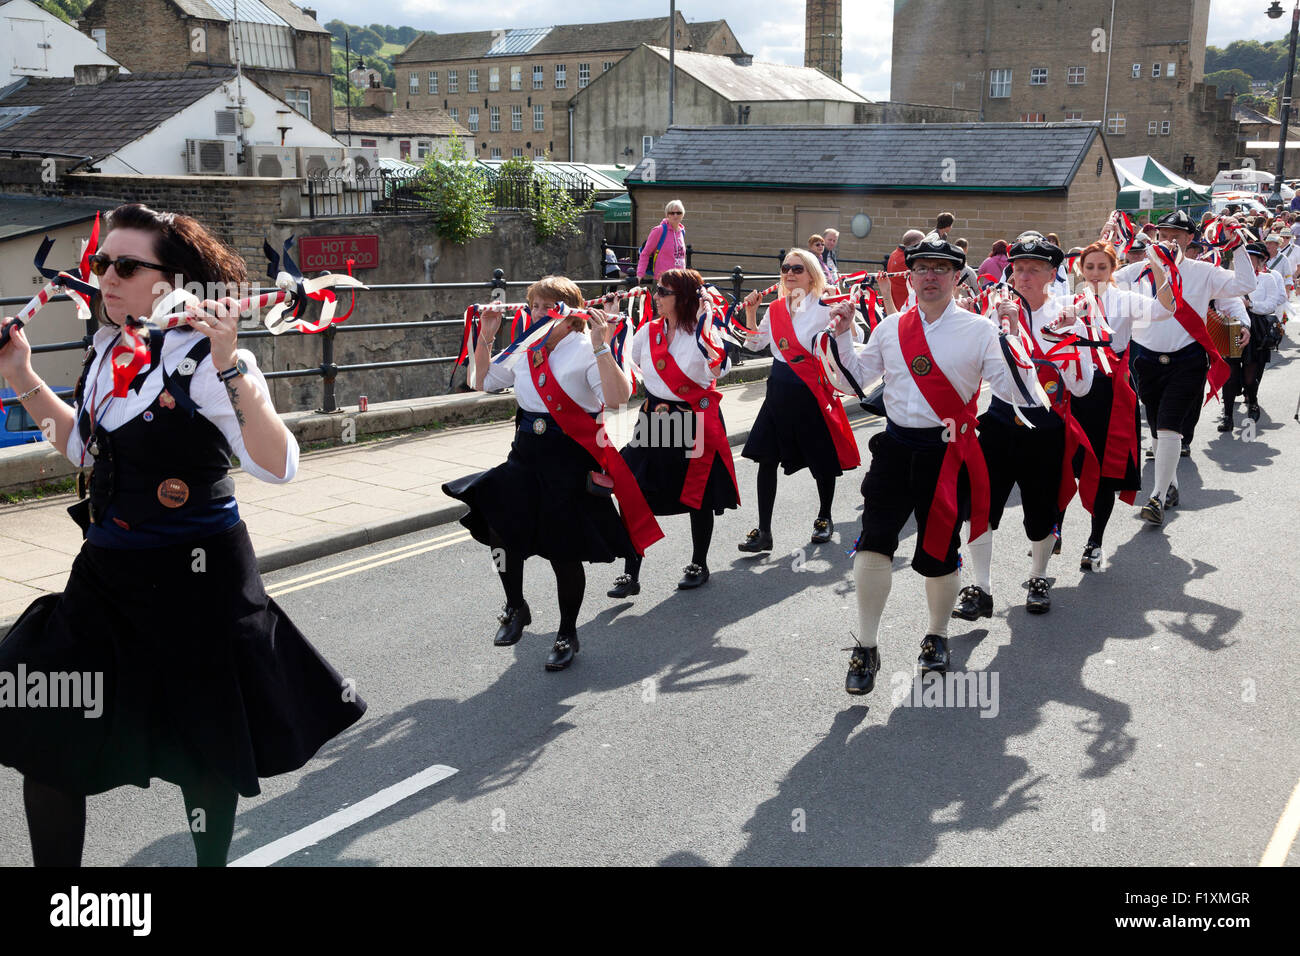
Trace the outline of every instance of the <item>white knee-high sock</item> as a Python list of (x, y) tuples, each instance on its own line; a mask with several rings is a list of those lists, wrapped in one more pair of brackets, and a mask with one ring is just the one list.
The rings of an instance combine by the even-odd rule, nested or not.
[(992, 528), (978, 538), (968, 543), (975, 580), (975, 584), (986, 592), (991, 594), (991, 563), (993, 547)]
[(1181, 434), (1175, 430), (1158, 430), (1155, 446), (1154, 477), (1155, 486), (1153, 495), (1163, 500), (1170, 484), (1174, 483), (1181, 453)]
[(892, 580), (892, 562), (888, 556), (876, 552), (858, 551), (854, 561), (854, 576), (859, 615), (859, 629), (858, 642), (865, 647), (875, 647), (881, 618), (890, 591)]
[(1050, 535), (1040, 541), (1031, 541), (1032, 562), (1031, 577), (1045, 577), (1049, 560), (1056, 542), (1055, 535)]
[(946, 637), (947, 631), (958, 596), (960, 585), (958, 572), (954, 571), (950, 574), (940, 577), (926, 577), (925, 587), (929, 616), (928, 634)]

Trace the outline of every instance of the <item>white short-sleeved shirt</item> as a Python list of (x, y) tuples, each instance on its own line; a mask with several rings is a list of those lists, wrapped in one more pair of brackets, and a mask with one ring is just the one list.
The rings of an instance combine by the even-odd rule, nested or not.
[[(588, 336), (570, 331), (552, 350), (549, 359), (549, 367), (564, 392), (587, 412), (597, 413), (605, 406), (599, 368)], [(490, 364), (483, 382), (483, 391), (497, 391), (513, 386), (517, 405), (523, 410), (536, 414), (549, 413), (546, 405), (533, 383), (528, 352), (521, 350), (513, 355), (508, 363)]]
[[(1229, 271), (1201, 261), (1184, 259), (1178, 263), (1184, 301), (1204, 320), (1211, 300), (1226, 297), (1248, 295), (1256, 289), (1257, 281), (1253, 267), (1247, 255), (1239, 254), (1234, 257), (1233, 271)], [(1132, 341), (1153, 352), (1171, 353), (1191, 345), (1196, 341), (1178, 321), (1170, 322), (1154, 322), (1146, 326), (1133, 328)], [(1115, 275), (1116, 282), (1133, 282), (1145, 267), (1144, 263), (1135, 263), (1117, 271)], [(1142, 291), (1149, 286), (1145, 282), (1135, 287), (1135, 291)]]
[[(826, 329), (830, 323), (830, 306), (823, 304), (811, 296), (805, 296), (791, 316), (796, 338), (805, 349), (811, 351), (814, 338), (820, 332)], [(760, 322), (757, 331), (748, 337), (746, 347), (753, 352), (773, 344), (769, 309)], [(779, 348), (773, 347), (770, 351), (775, 361), (786, 362)], [(861, 333), (855, 325), (854, 339), (861, 342)]]
[[(674, 391), (665, 383), (656, 370), (651, 350), (650, 335), (651, 323), (646, 323), (635, 334), (632, 342), (630, 357), (642, 380), (648, 393), (663, 400), (674, 401), (678, 399)], [(716, 377), (700, 350), (693, 334), (678, 330), (669, 344), (668, 351), (680, 369), (689, 379), (707, 389)], [(730, 360), (725, 358), (716, 376), (720, 378), (730, 370)]]
[[(164, 374), (173, 374), (187, 354), (203, 336), (196, 330), (178, 329), (167, 332), (163, 345), (159, 365), (150, 372), (139, 391), (129, 391), (125, 397), (108, 399), (113, 387), (112, 367), (109, 356), (119, 334), (116, 328), (105, 327), (98, 330), (92, 340), (96, 356), (87, 372), (82, 401), (104, 407), (98, 423), (111, 432), (143, 413), (163, 391)], [(299, 447), (292, 434), (288, 435), (283, 477), (278, 477), (260, 466), (247, 454), (241, 430), (224, 384), (218, 379), (210, 354), (198, 362), (191, 376), (189, 393), (199, 412), (219, 429), (245, 472), (270, 483), (284, 483), (295, 477), (299, 459)], [(269, 398), (269, 388), (253, 354), (240, 348), (236, 353), (248, 366), (244, 381)], [(89, 464), (93, 458), (83, 445), (79, 428), (74, 427), (68, 441), (66, 455), (74, 465), (81, 467)], [(79, 422), (82, 414), (80, 403), (74, 408)]]

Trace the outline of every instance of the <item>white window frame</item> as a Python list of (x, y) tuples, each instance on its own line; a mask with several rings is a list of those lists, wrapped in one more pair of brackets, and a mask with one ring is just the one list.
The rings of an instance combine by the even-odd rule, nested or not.
[(489, 91), (500, 91), (500, 71), (499, 67), (490, 67), (488, 80), (489, 86)]
[(1019, 122), (1026, 123), (1042, 123), (1047, 121), (1044, 113), (1037, 111), (1033, 111), (1020, 114)]
[(544, 147), (534, 147), (534, 158), (544, 158), (546, 154)]
[(501, 132), (500, 108), (497, 104), (489, 107), (489, 132)]
[(1174, 78), (1176, 74), (1176, 61), (1171, 61), (1167, 63), (1166, 78)]
[(1066, 111), (1064, 118), (1067, 121), (1080, 121), (1083, 119), (1083, 115), (1081, 111)]
[(439, 91), (439, 86), (438, 71), (428, 71), (428, 91), (430, 95), (437, 95)]
[(554, 89), (567, 89), (567, 64), (556, 64), (554, 70)]
[(578, 67), (578, 89), (586, 88), (590, 82), (590, 63), (580, 63)]
[(614, 61), (603, 61), (602, 68), (602, 72), (606, 72), (611, 69), (614, 65)]
[(653, 147), (654, 137), (649, 135), (642, 135), (642, 154), (643, 158), (649, 155)]
[(431, 144), (429, 141), (419, 140), (416, 145), (416, 157), (422, 160), (426, 158), (431, 151)]
[(1169, 135), (1171, 131), (1171, 122), (1167, 120), (1162, 122), (1161, 120), (1160, 135)]
[(418, 72), (413, 72), (409, 75), (408, 86), (408, 93), (411, 95), (418, 95), (420, 92), (420, 80)]
[(447, 81), (448, 89), (448, 93), (459, 93), (459, 70), (448, 70), (448, 77)]
[(520, 147), (512, 147), (512, 158), (523, 158), (523, 149)]
[(511, 132), (517, 132), (522, 131), (523, 127), (522, 118), (522, 105), (516, 104), (511, 106)]
[(502, 158), (502, 151), (500, 146), (490, 147), (489, 158), (498, 160)]
[(458, 107), (450, 107), (449, 112), (450, 117), (453, 122), (458, 123), (459, 121), (459, 111)]
[(1161, 68), (1162, 64), (1158, 61), (1152, 63), (1152, 67), (1151, 78), (1156, 79), (1161, 77)]
[[(311, 120), (311, 91), (307, 88), (285, 89), (285, 102), (307, 119)], [(301, 107), (305, 105), (305, 110)]]
[(1142, 63), (1132, 63), (1132, 77), (1135, 79), (1141, 78), (1142, 74)]
[(1011, 87), (1013, 79), (1013, 69), (994, 69), (989, 72), (989, 98), (1009, 98), (1011, 94)]
[(1126, 114), (1121, 111), (1113, 111), (1108, 116), (1106, 120), (1106, 132), (1111, 135), (1126, 135), (1127, 128)]
[(540, 90), (544, 89), (545, 76), (544, 67), (535, 65), (533, 68), (532, 89), (536, 90)]
[(1067, 68), (1067, 85), (1086, 85), (1086, 66), (1071, 66)]
[(544, 105), (536, 104), (533, 108), (533, 131), (544, 131), (545, 126), (544, 119)]
[(479, 72), (476, 68), (467, 69), (467, 92), (479, 92), (478, 76)]
[(1048, 84), (1049, 68), (1045, 67), (1032, 67), (1030, 70), (1030, 85), (1039, 86), (1044, 86)]
[(470, 131), (476, 133), (479, 131), (479, 108), (476, 106), (470, 106), (468, 111), (467, 124)]
[(518, 91), (522, 90), (522, 66), (510, 66), (510, 90), (514, 91)]
[(1149, 136), (1153, 136), (1157, 135), (1158, 127), (1158, 121), (1149, 121), (1147, 135)]

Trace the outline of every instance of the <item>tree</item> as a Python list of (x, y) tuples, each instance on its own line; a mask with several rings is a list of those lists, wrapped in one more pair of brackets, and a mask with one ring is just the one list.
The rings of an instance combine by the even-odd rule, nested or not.
[(416, 188), (417, 193), (430, 207), (434, 224), (440, 236), (461, 246), (474, 238), (488, 234), (492, 227), (489, 215), (492, 208), (492, 190), (482, 167), (467, 152), (464, 144), (457, 136), (452, 136), (445, 147), (432, 153), (426, 158), (419, 184)]
[(1230, 93), (1249, 93), (1251, 89), (1252, 77), (1239, 69), (1228, 69), (1206, 74), (1204, 81), (1207, 85), (1213, 85), (1217, 87), (1219, 98), (1224, 97)]

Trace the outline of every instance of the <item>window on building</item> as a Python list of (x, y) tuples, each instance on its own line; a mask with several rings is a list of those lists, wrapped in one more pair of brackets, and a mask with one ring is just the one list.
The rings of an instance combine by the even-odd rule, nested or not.
[(459, 122), (459, 111), (457, 107), (451, 107), (449, 111), (449, 116), (453, 122)]
[(467, 72), (467, 92), (476, 92), (479, 90), (478, 77), (478, 69), (469, 69)]
[(1049, 71), (1047, 67), (1035, 67), (1030, 69), (1030, 85), (1047, 85), (1048, 81), (1048, 75)]
[(545, 150), (541, 147), (535, 147), (534, 150), (534, 158), (539, 158), (537, 159), (545, 158)]
[(1013, 71), (1009, 69), (990, 70), (989, 98), (1008, 98), (1010, 95)]
[(489, 107), (489, 131), (494, 132), (499, 132), (501, 128), (500, 115), (500, 107), (495, 105)]
[(489, 159), (502, 159), (502, 151), (500, 147), (491, 147)]
[(1041, 123), (1046, 121), (1045, 114), (1040, 112), (1020, 113), (1020, 122), (1025, 123)]
[(499, 91), (500, 87), (500, 71), (498, 67), (491, 67), (489, 70), (489, 91)]
[(614, 61), (604, 61), (602, 65), (602, 72), (606, 72), (614, 66)]
[[(243, 67), (263, 67), (282, 70), (296, 70), (294, 30), (287, 25), (278, 26), (267, 23), (256, 23), (240, 19), (240, 57)], [(228, 48), (230, 52), (230, 62), (234, 63), (234, 24), (227, 22)]]
[(1168, 62), (1166, 70), (1166, 77), (1171, 78), (1175, 77), (1175, 69), (1176, 65), (1175, 62)]
[(1142, 74), (1142, 63), (1134, 63), (1132, 66), (1132, 78), (1140, 78)]
[(587, 87), (590, 81), (590, 64), (586, 63), (580, 63), (578, 73), (578, 87), (581, 89)]
[(413, 95), (419, 94), (420, 90), (420, 82), (418, 73), (412, 72), (409, 77), (409, 93)]
[(517, 132), (522, 130), (522, 106), (518, 105), (511, 105), (511, 130)]
[(1153, 136), (1157, 135), (1158, 129), (1158, 121), (1150, 121), (1148, 124), (1148, 135)]
[(410, 157), (411, 149), (411, 142), (408, 140), (399, 140), (399, 152), (400, 158), (406, 159)]
[(429, 71), (428, 76), (428, 91), (430, 95), (436, 95), (439, 91), (438, 71)]
[(431, 143), (428, 141), (417, 141), (417, 149), (416, 154), (418, 159), (425, 159), (431, 151)]
[(362, 138), (360, 141), (360, 145), (363, 147), (377, 147), (377, 140), (371, 139)]
[(652, 149), (654, 138), (648, 135), (644, 135), (642, 138), (642, 151), (643, 157), (648, 155)]
[(1161, 121), (1160, 132), (1161, 135), (1169, 135), (1171, 130), (1171, 125), (1170, 121)]
[(311, 116), (311, 97), (309, 89), (286, 89), (284, 99), (289, 106), (309, 120)]
[(1086, 66), (1070, 66), (1067, 70), (1067, 85), (1084, 85), (1086, 80)]
[(456, 70), (449, 70), (447, 79), (448, 93), (459, 93), (458, 71)]
[(555, 66), (555, 89), (563, 89), (567, 88), (567, 65), (560, 64)]
[(510, 89), (513, 91), (518, 91), (522, 89), (522, 68), (518, 66), (512, 66), (510, 69)]
[(1107, 133), (1114, 135), (1124, 135), (1126, 132), (1126, 120), (1125, 113), (1121, 112), (1112, 112), (1107, 115), (1106, 127)]
[(468, 112), (468, 127), (471, 132), (478, 132), (479, 128), (479, 108), (476, 106), (470, 106)]
[(1152, 62), (1152, 70), (1151, 74), (1152, 78), (1159, 78), (1161, 75), (1161, 70), (1162, 64), (1159, 62)]
[(544, 88), (544, 66), (533, 66), (533, 75), (532, 88), (535, 90), (540, 90)]
[(518, 147), (512, 148), (512, 158), (523, 158), (523, 149)]
[(544, 107), (541, 105), (534, 105), (533, 110), (533, 129), (536, 131), (544, 131)]
[(1076, 111), (1069, 111), (1065, 113), (1064, 117), (1065, 121), (1078, 120), (1082, 121), (1083, 117), (1082, 112)]

